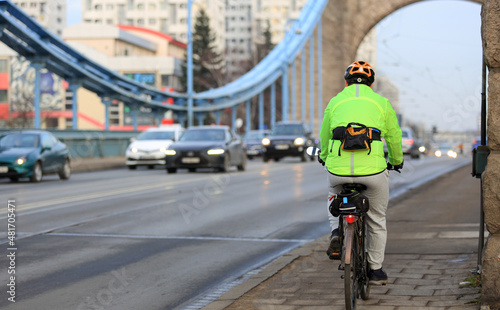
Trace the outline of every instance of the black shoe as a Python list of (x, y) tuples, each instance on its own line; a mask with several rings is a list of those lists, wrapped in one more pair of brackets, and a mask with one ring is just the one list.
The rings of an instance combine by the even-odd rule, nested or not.
[(387, 274), (381, 268), (377, 270), (371, 270), (368, 272), (369, 284), (372, 285), (378, 285), (378, 286), (387, 284), (388, 280)]
[(340, 251), (341, 253), (340, 244), (340, 240), (339, 238), (338, 229), (334, 229), (331, 234), (330, 239), (330, 243), (326, 253), (332, 261), (333, 260), (339, 260), (340, 258)]

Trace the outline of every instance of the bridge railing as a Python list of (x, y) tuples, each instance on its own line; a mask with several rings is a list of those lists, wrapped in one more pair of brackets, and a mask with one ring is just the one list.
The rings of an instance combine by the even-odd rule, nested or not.
[[(105, 157), (124, 156), (128, 145), (130, 144), (130, 139), (137, 136), (140, 132), (134, 131), (104, 131), (82, 130), (47, 130), (68, 146), (72, 158), (96, 158)], [(20, 129), (1, 129), (0, 133), (8, 131), (17, 131)]]

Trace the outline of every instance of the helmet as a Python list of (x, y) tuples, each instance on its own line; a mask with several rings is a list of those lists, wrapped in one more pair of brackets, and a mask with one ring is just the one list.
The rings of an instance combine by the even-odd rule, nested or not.
[(348, 83), (362, 83), (370, 85), (374, 83), (375, 77), (375, 73), (371, 67), (367, 62), (363, 61), (355, 61), (347, 67), (344, 77)]

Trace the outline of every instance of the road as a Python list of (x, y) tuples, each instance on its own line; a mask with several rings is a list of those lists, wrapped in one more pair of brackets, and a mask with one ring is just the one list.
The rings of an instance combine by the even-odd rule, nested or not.
[[(325, 199), (327, 195), (326, 172), (315, 162), (300, 163), (295, 158), (266, 164), (258, 160), (249, 161), (246, 172), (214, 173), (210, 171), (191, 173), (182, 170), (173, 175), (166, 174), (163, 169), (130, 171), (123, 169), (73, 174), (70, 181), (61, 181), (55, 176), (47, 176), (42, 183), (19, 182), (15, 184), (0, 179), (0, 198), (5, 207), (0, 210), (0, 221), (7, 227), (7, 201), (12, 200), (16, 210), (16, 254), (15, 261), (16, 304), (9, 302), (5, 289), (0, 302), (1, 309), (197, 309), (233, 286), (260, 267), (292, 249), (328, 233)], [(400, 175), (391, 171), (391, 189), (393, 197), (444, 171), (470, 161), (470, 159), (424, 158), (420, 160), (406, 159), (404, 172)], [(0, 236), (3, 243), (0, 258), (0, 283), (5, 286), (9, 281), (7, 231), (3, 230)]]

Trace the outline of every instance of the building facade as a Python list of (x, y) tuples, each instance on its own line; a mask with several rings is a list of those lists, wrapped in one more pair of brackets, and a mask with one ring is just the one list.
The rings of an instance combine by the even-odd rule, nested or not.
[[(187, 0), (83, 0), (82, 5), (82, 20), (83, 24), (127, 25), (145, 28), (170, 35), (176, 40), (187, 43), (187, 21), (188, 15)], [(210, 25), (216, 36), (216, 44), (218, 51), (222, 53), (225, 48), (225, 19), (224, 0), (193, 0), (192, 14), (193, 26), (198, 13), (201, 8), (205, 9), (210, 19)]]
[(40, 24), (48, 29), (58, 36), (61, 36), (63, 30), (66, 25), (66, 1), (42, 0), (31, 0), (27, 1), (13, 1), (13, 3), (23, 10), (27, 14), (38, 21)]

